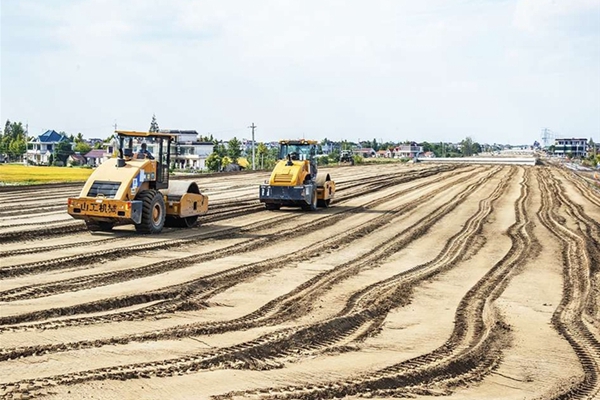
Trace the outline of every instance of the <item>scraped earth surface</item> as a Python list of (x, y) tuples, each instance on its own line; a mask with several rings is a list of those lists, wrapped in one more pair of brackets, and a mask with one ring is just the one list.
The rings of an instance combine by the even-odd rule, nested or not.
[(4, 398), (199, 399), (259, 398), (304, 399), (401, 397), (467, 399), (600, 399), (600, 194), (570, 171), (554, 167), (430, 165), (343, 166), (326, 169), (338, 185), (333, 207), (310, 213), (291, 208), (268, 212), (258, 201), (258, 185), (268, 177), (266, 172), (213, 175), (193, 178), (210, 200), (209, 212), (194, 229), (166, 229), (161, 235), (138, 235), (131, 226), (117, 227), (112, 233), (91, 233), (66, 214), (66, 197), (79, 194), (80, 184), (0, 188), (0, 396)]

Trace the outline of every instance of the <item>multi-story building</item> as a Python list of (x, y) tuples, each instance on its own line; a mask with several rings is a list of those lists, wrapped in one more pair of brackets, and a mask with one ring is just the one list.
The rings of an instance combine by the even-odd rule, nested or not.
[(583, 158), (587, 157), (587, 151), (588, 143), (587, 139), (583, 138), (556, 138), (554, 144), (555, 149), (554, 152), (555, 155), (564, 157), (569, 154), (574, 158)]
[(423, 151), (423, 147), (414, 143), (410, 145), (405, 145), (397, 146), (393, 151), (395, 158), (414, 158), (419, 156)]
[[(198, 141), (198, 133), (194, 130), (161, 130), (162, 133), (169, 133), (176, 136), (175, 143), (172, 143), (171, 162), (175, 168), (201, 170), (206, 168), (205, 162), (208, 157), (213, 151), (214, 143), (210, 142)], [(149, 142), (148, 150), (153, 153), (153, 145)]]
[(28, 144), (28, 148), (26, 152), (26, 156), (27, 160), (35, 164), (48, 164), (50, 160), (50, 156), (55, 151), (57, 144), (63, 141), (68, 141), (68, 138), (64, 134), (60, 134), (53, 130), (47, 130), (46, 132), (31, 140)]

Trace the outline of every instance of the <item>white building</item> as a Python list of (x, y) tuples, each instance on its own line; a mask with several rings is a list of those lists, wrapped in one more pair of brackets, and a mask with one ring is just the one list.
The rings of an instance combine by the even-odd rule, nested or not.
[(28, 148), (26, 152), (26, 159), (36, 164), (49, 164), (50, 155), (53, 154), (56, 148), (57, 144), (63, 141), (68, 141), (68, 138), (64, 135), (60, 134), (53, 130), (49, 130), (28, 142)]
[(398, 146), (393, 150), (395, 158), (414, 158), (419, 156), (423, 151), (423, 147), (415, 144), (409, 145), (402, 145)]
[[(176, 168), (201, 170), (206, 169), (205, 161), (213, 151), (214, 143), (210, 142), (204, 142), (198, 141), (198, 133), (194, 130), (161, 130), (162, 133), (170, 133), (176, 137), (175, 142), (171, 144), (171, 161)], [(148, 143), (148, 150), (152, 152), (152, 145)]]
[(570, 153), (573, 158), (583, 158), (587, 157), (587, 149), (588, 143), (587, 139), (583, 138), (559, 138), (555, 140), (554, 146), (555, 146), (554, 154), (558, 156), (565, 156)]

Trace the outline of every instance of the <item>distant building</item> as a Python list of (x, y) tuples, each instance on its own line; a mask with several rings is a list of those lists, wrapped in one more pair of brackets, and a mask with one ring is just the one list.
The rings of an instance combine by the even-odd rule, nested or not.
[(583, 158), (587, 157), (587, 151), (588, 143), (587, 139), (583, 138), (561, 138), (559, 139), (555, 139), (554, 146), (555, 147), (554, 154), (563, 157), (570, 153), (571, 156), (575, 158)]
[(48, 130), (32, 140), (28, 143), (28, 149), (26, 152), (26, 156), (27, 160), (35, 164), (48, 164), (51, 156), (55, 150), (57, 144), (63, 141), (68, 141), (68, 138), (64, 134), (60, 134), (53, 130)]
[(353, 153), (359, 155), (363, 156), (365, 158), (376, 157), (377, 153), (376, 152), (373, 148), (361, 148), (353, 150)]
[(397, 146), (393, 151), (395, 158), (414, 158), (419, 156), (423, 151), (423, 147), (416, 144), (412, 144), (406, 145)]
[(85, 157), (78, 153), (77, 153), (70, 155), (67, 159), (67, 163), (71, 165), (84, 165), (86, 164), (86, 160)]
[[(205, 162), (208, 157), (213, 151), (214, 143), (210, 142), (198, 141), (198, 133), (194, 130), (161, 130), (161, 133), (168, 133), (175, 136), (175, 142), (171, 144), (171, 161), (175, 168), (188, 169), (196, 169), (201, 170), (206, 168)], [(150, 143), (147, 149), (152, 152)]]
[(109, 149), (94, 149), (84, 155), (87, 165), (91, 166), (96, 167), (103, 163), (105, 161), (112, 157), (112, 147)]

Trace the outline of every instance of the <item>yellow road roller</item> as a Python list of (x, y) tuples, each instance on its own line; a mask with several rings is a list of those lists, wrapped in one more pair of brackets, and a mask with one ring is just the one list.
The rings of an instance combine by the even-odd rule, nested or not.
[(301, 139), (297, 140), (280, 140), (279, 145), (279, 151), (278, 156), (279, 160), (273, 170), (268, 182), (259, 186), (259, 200), (265, 204), (267, 210), (278, 210), (282, 206), (300, 207), (304, 210), (313, 211), (320, 207), (328, 207), (335, 192), (335, 184), (331, 179), (329, 174), (325, 172), (319, 174), (316, 161), (317, 141)]
[(200, 193), (198, 185), (192, 181), (169, 181), (169, 172), (171, 145), (174, 139), (173, 135), (165, 133), (126, 131), (115, 131), (118, 155), (105, 161), (89, 176), (78, 197), (68, 198), (68, 212), (73, 218), (84, 220), (89, 231), (111, 231), (115, 225), (134, 224), (137, 232), (154, 234), (161, 232), (164, 226), (185, 227), (193, 227), (197, 222), (199, 216), (206, 213), (208, 208), (208, 197)]

